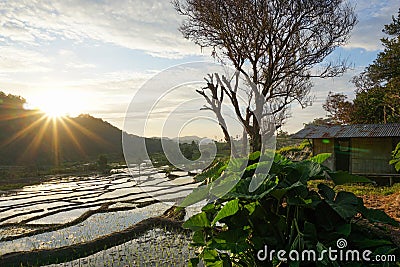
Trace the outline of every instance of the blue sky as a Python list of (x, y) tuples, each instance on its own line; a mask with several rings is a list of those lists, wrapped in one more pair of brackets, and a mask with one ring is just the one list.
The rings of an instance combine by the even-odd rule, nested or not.
[[(62, 0), (46, 1), (40, 0), (12, 1), (0, 0), (0, 90), (10, 93), (24, 96), (32, 106), (42, 107), (51, 100), (71, 108), (68, 112), (72, 115), (76, 113), (88, 113), (100, 117), (121, 128), (127, 107), (137, 91), (148, 79), (163, 69), (182, 63), (203, 60), (211, 60), (210, 51), (204, 51), (183, 38), (177, 29), (182, 19), (174, 11), (169, 1), (144, 1), (132, 0), (94, 1)], [(328, 80), (316, 80), (312, 93), (315, 97), (313, 106), (303, 109), (294, 105), (292, 109), (292, 117), (287, 122), (283, 129), (292, 132), (299, 130), (304, 123), (325, 115), (321, 106), (329, 91), (342, 92), (352, 95), (354, 89), (349, 80), (372, 62), (381, 48), (379, 39), (384, 36), (382, 32), (383, 25), (389, 23), (400, 7), (398, 0), (381, 1), (353, 0), (356, 6), (359, 22), (353, 31), (350, 41), (345, 47), (337, 49), (331, 57), (339, 56), (346, 57), (354, 64), (354, 68), (341, 77)], [(196, 126), (192, 133), (201, 136), (215, 137), (215, 133), (211, 133)], [(184, 134), (192, 134), (188, 129)]]

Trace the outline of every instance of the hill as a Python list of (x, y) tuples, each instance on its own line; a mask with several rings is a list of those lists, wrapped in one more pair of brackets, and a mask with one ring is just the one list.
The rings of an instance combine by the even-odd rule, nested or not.
[[(123, 159), (122, 144), (122, 131), (116, 127), (98, 118), (93, 117), (87, 114), (81, 115), (75, 118), (69, 117), (52, 118), (37, 110), (28, 110), (24, 108), (25, 99), (21, 97), (0, 92), (0, 165), (57, 165), (64, 162), (79, 161), (86, 161), (95, 159), (101, 154), (105, 154), (112, 159)], [(160, 140), (152, 138), (153, 139), (146, 139), (146, 144), (149, 152), (157, 152), (162, 151)], [(124, 139), (138, 145), (145, 140), (141, 137), (124, 133)], [(139, 149), (134, 153), (139, 159), (143, 154), (143, 149)]]

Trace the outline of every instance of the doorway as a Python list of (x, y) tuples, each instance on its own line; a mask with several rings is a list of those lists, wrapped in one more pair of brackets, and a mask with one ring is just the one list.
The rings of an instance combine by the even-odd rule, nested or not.
[(336, 170), (349, 171), (350, 171), (350, 160), (351, 148), (350, 139), (348, 138), (342, 138), (338, 139), (335, 139), (335, 143), (334, 150), (336, 161)]

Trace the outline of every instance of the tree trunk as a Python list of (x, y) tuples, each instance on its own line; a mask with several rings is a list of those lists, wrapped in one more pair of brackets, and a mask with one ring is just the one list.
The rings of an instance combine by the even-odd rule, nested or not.
[(252, 130), (250, 133), (248, 133), (250, 137), (250, 142), (251, 152), (261, 151), (262, 146), (262, 142), (261, 138), (260, 131), (259, 127), (254, 127), (253, 125)]

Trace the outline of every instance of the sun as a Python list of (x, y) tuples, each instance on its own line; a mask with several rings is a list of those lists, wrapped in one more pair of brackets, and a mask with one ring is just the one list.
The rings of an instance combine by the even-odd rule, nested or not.
[(37, 108), (46, 114), (47, 117), (56, 118), (68, 116), (76, 116), (82, 113), (83, 109), (82, 97), (78, 93), (73, 91), (64, 90), (60, 90), (49, 90), (42, 92), (33, 99), (31, 105)]

